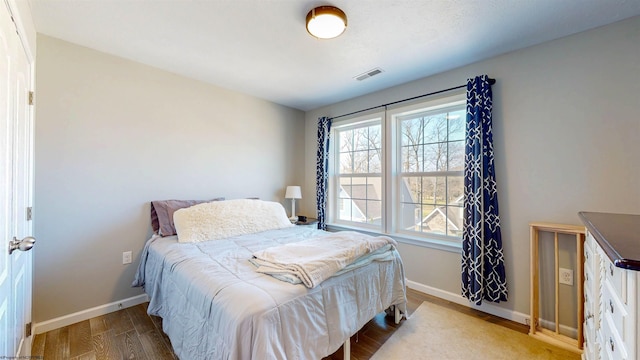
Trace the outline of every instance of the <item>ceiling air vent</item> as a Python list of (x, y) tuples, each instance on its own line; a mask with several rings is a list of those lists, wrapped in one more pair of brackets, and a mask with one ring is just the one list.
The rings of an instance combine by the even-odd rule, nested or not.
[(383, 72), (383, 70), (379, 68), (375, 68), (373, 69), (368, 71), (355, 77), (356, 80), (361, 81), (379, 74)]

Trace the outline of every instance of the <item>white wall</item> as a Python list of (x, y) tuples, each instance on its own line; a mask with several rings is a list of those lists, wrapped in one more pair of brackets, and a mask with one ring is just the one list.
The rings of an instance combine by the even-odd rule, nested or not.
[[(221, 196), (229, 198), (253, 197), (284, 202), (284, 186), (303, 182), (303, 172), (296, 166), (303, 161), (304, 135), (303, 112), (180, 76), (38, 34), (35, 153), (35, 234), (39, 245), (35, 248), (34, 321), (40, 322), (141, 294), (141, 289), (130, 287), (144, 242), (150, 236), (149, 201), (159, 199), (204, 199)], [(134, 262), (130, 265), (121, 265), (122, 251), (133, 250)]]
[[(319, 116), (335, 116), (382, 104), (464, 84), (467, 78), (486, 73), (498, 81), (493, 87), (494, 103), (494, 143), (496, 151), (496, 166), (509, 296), (509, 301), (500, 305), (505, 309), (529, 314), (529, 222), (543, 221), (581, 225), (577, 213), (581, 211), (640, 213), (640, 118), (638, 114), (640, 94), (640, 16), (621, 22), (507, 54), (403, 85), (311, 111), (306, 113), (305, 198), (314, 197), (315, 184), (316, 122)], [(460, 294), (460, 254), (402, 244), (399, 249), (405, 263), (407, 276), (410, 280), (448, 292)], [(301, 211), (314, 214), (314, 204), (306, 202)]]

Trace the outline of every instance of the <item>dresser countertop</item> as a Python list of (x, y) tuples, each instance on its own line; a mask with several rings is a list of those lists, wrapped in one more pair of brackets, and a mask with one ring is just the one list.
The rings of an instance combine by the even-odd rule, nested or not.
[(580, 218), (615, 266), (626, 269), (640, 271), (640, 215), (618, 214), (590, 212), (578, 212)]

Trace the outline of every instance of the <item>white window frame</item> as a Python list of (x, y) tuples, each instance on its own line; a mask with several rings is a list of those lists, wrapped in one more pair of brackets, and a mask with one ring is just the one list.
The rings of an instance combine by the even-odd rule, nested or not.
[[(328, 225), (335, 225), (347, 228), (362, 229), (368, 231), (379, 232), (383, 232), (385, 218), (384, 209), (386, 208), (385, 197), (385, 175), (386, 170), (385, 159), (385, 135), (384, 125), (385, 119), (384, 112), (376, 112), (349, 118), (332, 124), (330, 147), (329, 169), (328, 196), (329, 213), (328, 214)], [(367, 123), (376, 123), (381, 125), (381, 150), (382, 154), (381, 165), (381, 194), (382, 224), (380, 227), (375, 225), (342, 220), (338, 218), (340, 203), (338, 196), (339, 182), (340, 178), (337, 171), (339, 165), (340, 145), (335, 135), (338, 130), (343, 131), (358, 128)], [(368, 174), (373, 175), (374, 173)]]
[[(433, 242), (441, 244), (454, 244), (459, 248), (461, 243), (461, 237), (444, 235), (435, 233), (422, 233), (404, 230), (399, 228), (400, 218), (401, 197), (400, 194), (403, 175), (401, 169), (401, 138), (400, 123), (402, 118), (415, 114), (427, 113), (454, 107), (460, 107), (464, 108), (466, 105), (466, 92), (451, 95), (428, 100), (411, 105), (400, 107), (387, 111), (387, 121), (391, 124), (393, 140), (392, 151), (392, 162), (393, 174), (391, 175), (392, 195), (391, 217), (392, 219), (390, 233), (397, 234), (402, 237), (422, 241)], [(463, 176), (465, 171), (420, 172), (415, 174), (415, 176)]]
[[(375, 235), (385, 234), (401, 242), (446, 250), (459, 253), (461, 246), (461, 238), (433, 233), (422, 233), (402, 230), (397, 227), (400, 220), (400, 190), (402, 176), (400, 171), (401, 155), (401, 145), (400, 118), (408, 115), (447, 108), (453, 105), (461, 105), (466, 106), (466, 94), (463, 90), (452, 92), (414, 101), (409, 104), (398, 104), (385, 110), (372, 112), (343, 119), (332, 122), (332, 137), (330, 143), (328, 198), (328, 212), (327, 223), (330, 230), (357, 230)], [(381, 188), (382, 223), (381, 227), (373, 226), (369, 224), (338, 220), (339, 206), (337, 189), (339, 185), (339, 178), (336, 172), (339, 161), (339, 145), (337, 140), (334, 136), (336, 130), (345, 130), (355, 127), (373, 119), (379, 119), (382, 133)]]

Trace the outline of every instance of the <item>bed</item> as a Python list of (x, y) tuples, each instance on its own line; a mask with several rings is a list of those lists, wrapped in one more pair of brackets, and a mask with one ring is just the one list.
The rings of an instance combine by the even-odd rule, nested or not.
[(148, 313), (163, 318), (163, 330), (169, 337), (175, 353), (181, 359), (320, 359), (333, 353), (375, 315), (391, 307), (406, 314), (406, 297), (404, 272), (401, 259), (395, 248), (391, 247), (384, 261), (373, 260), (366, 264), (346, 269), (310, 288), (302, 284), (293, 284), (267, 274), (256, 272), (256, 266), (250, 261), (256, 252), (288, 244), (294, 244), (330, 236), (331, 233), (305, 227), (291, 226), (254, 232), (244, 221), (242, 234), (202, 241), (181, 242), (179, 228), (177, 235), (161, 236), (155, 233), (145, 244), (133, 286), (143, 286), (150, 299)]

